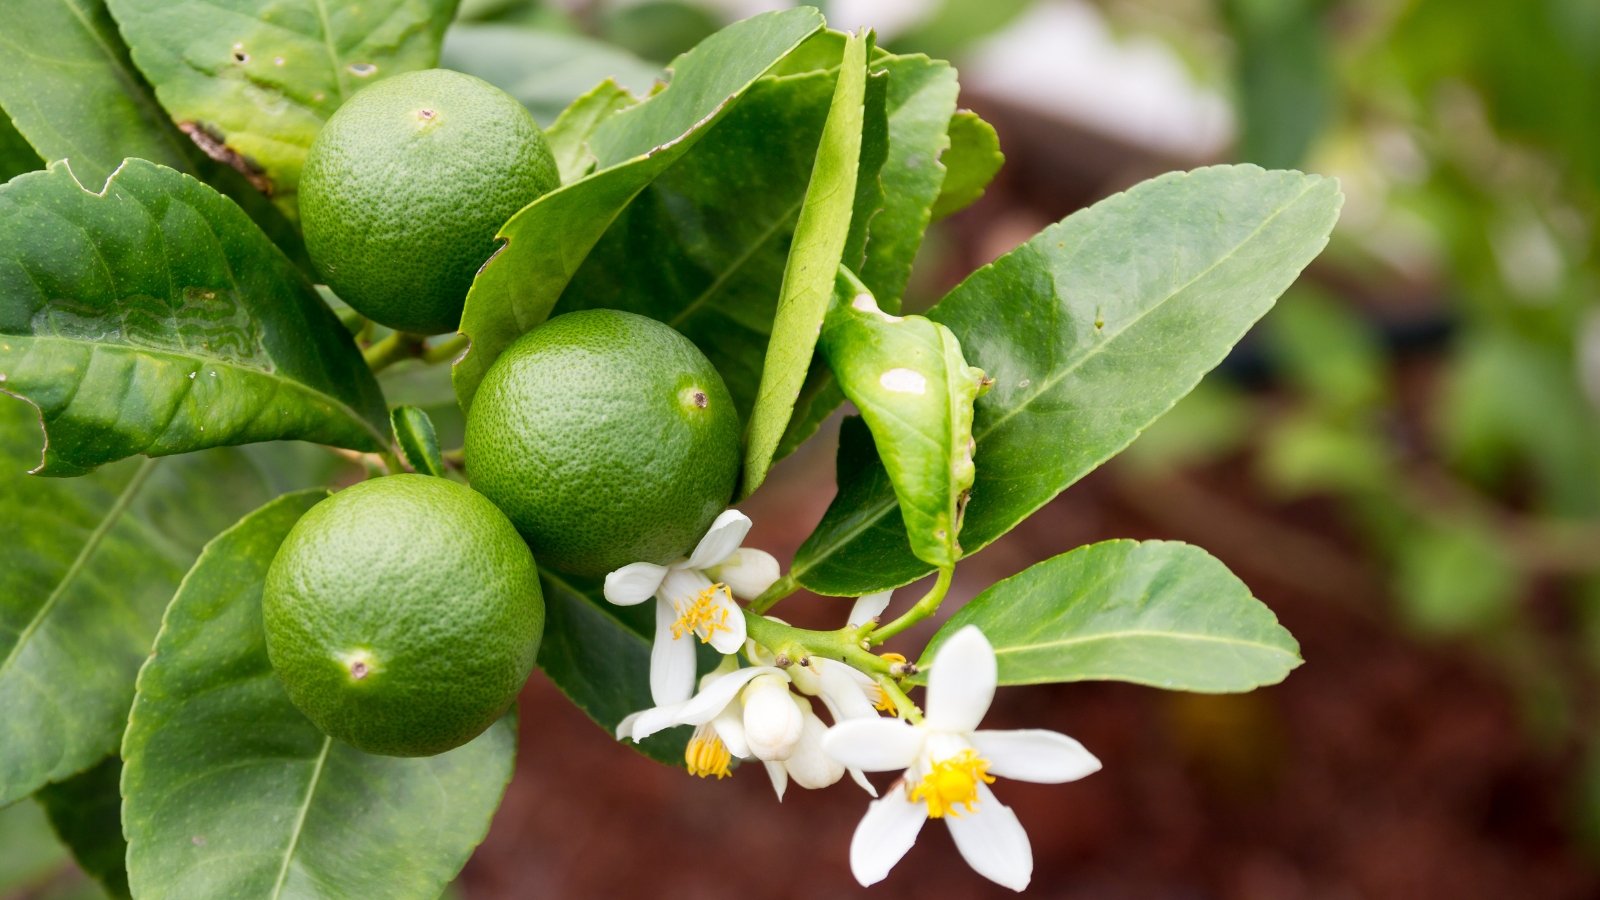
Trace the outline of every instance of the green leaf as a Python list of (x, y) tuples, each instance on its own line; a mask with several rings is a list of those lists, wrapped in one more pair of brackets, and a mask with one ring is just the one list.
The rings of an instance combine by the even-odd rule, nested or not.
[(600, 81), (609, 80), (635, 96), (647, 96), (657, 80), (665, 77), (659, 67), (608, 44), (575, 34), (566, 34), (509, 25), (470, 25), (457, 23), (445, 35), (441, 65), (479, 77), (502, 88), (525, 105), (543, 126), (554, 122), (563, 109), (578, 101)]
[(391, 412), (391, 420), (397, 446), (404, 461), (416, 472), (443, 478), (445, 472), (438, 440), (432, 421), (426, 412), (414, 406), (397, 406)]
[(597, 162), (588, 146), (589, 139), (600, 123), (613, 114), (637, 102), (634, 96), (609, 78), (572, 102), (544, 132), (556, 160), (563, 185), (590, 174)]
[(669, 86), (647, 100), (604, 119), (591, 135), (589, 144), (602, 170), (543, 196), (511, 218), (498, 234), (508, 242), (478, 273), (466, 302), (460, 330), (472, 339), (471, 349), (453, 366), (453, 379), (462, 407), (467, 407), (489, 365), (518, 337), (544, 320), (599, 240), (641, 192), (714, 129), (763, 72), (823, 25), (815, 9), (797, 9), (755, 16), (724, 29), (672, 63)]
[(932, 211), (932, 219), (938, 221), (963, 209), (980, 198), (1005, 161), (994, 127), (971, 111), (961, 109), (951, 118), (948, 131), (950, 145), (941, 158), (947, 172)]
[(375, 79), (436, 65), (443, 33), (455, 10), (455, 0), (366, 0), (360, 3), (332, 3), (316, 0), (108, 0), (138, 68), (148, 77), (165, 109), (208, 155), (245, 173), (289, 215), (296, 216), (296, 193), (305, 155), (322, 124), (347, 97)]
[(1236, 155), (1239, 160), (1269, 167), (1288, 167), (1301, 164), (1315, 140), (1333, 117), (1337, 90), (1328, 24), (1324, 20), (1327, 0), (1226, 0), (1222, 6), (1236, 45), (1236, 70), (1241, 128)]
[(39, 791), (36, 798), (44, 808), (57, 835), (71, 850), (80, 867), (97, 881), (111, 897), (130, 898), (125, 861), (127, 845), (121, 830), (121, 799), (119, 784), (122, 768), (120, 759), (113, 755), (92, 768), (69, 779), (47, 786)]
[(5, 539), (0, 541), (0, 723), (0, 807), (26, 796), (40, 787), (86, 769), (116, 749), (133, 695), (134, 679), (159, 625), (161, 614), (183, 574), (210, 537), (269, 496), (262, 478), (238, 450), (228, 449), (171, 459), (120, 462), (78, 479), (46, 479), (24, 474), (38, 459), (39, 434), (35, 412), (26, 404), (0, 397), (0, 521), (5, 522)]
[(0, 895), (8, 898), (35, 897), (30, 891), (46, 882), (67, 863), (69, 854), (53, 835), (46, 816), (39, 804), (23, 801), (0, 807)]
[[(1342, 200), (1335, 180), (1249, 166), (1219, 166), (1155, 178), (1073, 215), (965, 280), (928, 315), (954, 332), (968, 361), (993, 377), (997, 384), (977, 403), (974, 427), (977, 474), (962, 530), (967, 555), (987, 545), (1128, 444), (1191, 389), (1265, 312), (1325, 244)], [(869, 494), (843, 491), (797, 554), (791, 573), (802, 585), (818, 593), (854, 596), (911, 582), (931, 568), (912, 555), (887, 479), (864, 478), (875, 487)]]
[(943, 568), (954, 565), (961, 553), (958, 537), (968, 493), (974, 481), (972, 428), (974, 403), (984, 384), (984, 372), (965, 363), (960, 345), (948, 328), (920, 316), (895, 317), (882, 312), (858, 282), (841, 278), (842, 294), (828, 312), (821, 336), (821, 349), (841, 389), (863, 415), (897, 498), (913, 553), (923, 562)]
[(465, 746), (431, 758), (399, 758), (368, 755), (324, 735), (292, 706), (267, 658), (259, 605), (266, 571), (285, 535), (304, 512), (329, 494), (318, 490), (284, 496), (254, 512), (208, 544), (170, 605), (152, 657), (139, 674), (139, 688), (122, 748), (124, 812), (130, 882), (139, 897), (438, 897), (482, 838), (512, 772), (516, 730), (509, 716)]
[(75, 177), (96, 191), (126, 157), (137, 157), (181, 169), (187, 168), (189, 147), (181, 134), (174, 128), (130, 62), (115, 25), (102, 0), (40, 0), (7, 6), (5, 27), (0, 34), (0, 102), (20, 132), (45, 161), (68, 159)]
[(762, 484), (789, 421), (807, 375), (851, 227), (863, 135), (867, 39), (852, 35), (847, 41), (833, 95), (789, 249), (770, 339), (767, 343), (757, 397), (748, 422), (741, 492), (746, 497)]
[(873, 68), (888, 72), (888, 156), (880, 175), (883, 192), (883, 208), (871, 219), (866, 261), (857, 272), (884, 309), (897, 312), (915, 258), (947, 172), (940, 159), (949, 143), (947, 133), (958, 95), (957, 73), (948, 63), (920, 56), (889, 56), (873, 61)]
[(188, 176), (142, 160), (128, 160), (99, 195), (84, 189), (61, 163), (0, 186), (0, 383), (39, 408), (48, 433), (41, 474), (74, 475), (134, 454), (160, 456), (220, 445), (293, 438), (368, 450), (383, 446), (387, 426), (382, 396), (351, 339), (308, 282), (235, 204)]
[(927, 666), (944, 640), (966, 625), (978, 626), (995, 648), (1001, 685), (1100, 680), (1124, 681), (1167, 689), (1212, 693), (1239, 692), (1278, 682), (1302, 662), (1297, 643), (1272, 614), (1224, 565), (1199, 548), (1176, 542), (1115, 540), (1081, 547), (1033, 566), (988, 588), (950, 618), (930, 643), (919, 665)]
[(17, 175), (42, 168), (43, 164), (38, 155), (20, 134), (7, 116), (0, 112), (0, 182), (8, 181)]
[[(542, 586), (546, 605), (546, 622), (537, 665), (565, 695), (610, 736), (614, 736), (616, 725), (628, 714), (655, 706), (649, 690), (649, 662), (653, 630), (653, 601), (634, 607), (617, 607), (603, 600), (598, 586), (541, 569)], [(649, 756), (668, 765), (682, 766), (687, 735), (678, 730), (651, 737), (636, 747)]]

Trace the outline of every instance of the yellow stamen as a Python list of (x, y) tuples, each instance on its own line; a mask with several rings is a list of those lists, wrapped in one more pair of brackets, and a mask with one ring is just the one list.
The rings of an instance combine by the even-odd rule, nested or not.
[[(672, 627), (673, 638), (677, 639), (691, 632), (696, 633), (704, 643), (709, 643), (713, 635), (720, 630), (730, 630), (727, 624), (728, 612), (733, 603), (731, 592), (727, 585), (718, 583), (705, 588), (689, 601), (674, 605), (680, 615)], [(719, 593), (723, 602), (717, 602)]]
[(880, 654), (880, 658), (886, 662), (893, 664), (897, 663), (903, 665), (909, 660), (903, 655), (896, 652), (887, 652)]
[(873, 684), (870, 689), (870, 695), (874, 702), (874, 709), (899, 717), (901, 711), (881, 685)]
[(731, 775), (730, 767), (731, 755), (730, 751), (711, 725), (705, 724), (697, 727), (685, 750), (686, 768), (691, 775), (702, 778), (714, 776), (720, 780)]
[(941, 818), (947, 814), (958, 817), (964, 812), (970, 812), (978, 801), (978, 787), (980, 783), (993, 783), (995, 779), (987, 773), (989, 763), (969, 748), (954, 756), (935, 762), (932, 768), (922, 779), (909, 789), (909, 797), (914, 802), (926, 802), (930, 818)]

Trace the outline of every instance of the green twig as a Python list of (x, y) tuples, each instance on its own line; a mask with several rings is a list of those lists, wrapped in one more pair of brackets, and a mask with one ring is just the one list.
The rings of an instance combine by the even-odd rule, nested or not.
[(909, 697), (896, 680), (891, 676), (883, 674), (876, 674), (874, 679), (895, 707), (900, 717), (913, 724), (919, 724), (922, 720), (922, 711)]
[(930, 590), (908, 611), (894, 620), (873, 630), (867, 638), (873, 646), (879, 645), (932, 615), (938, 609), (950, 587), (954, 566), (939, 569), (936, 581)]
[(452, 362), (470, 345), (470, 340), (466, 335), (458, 334), (434, 346), (426, 347), (421, 354), (423, 362), (430, 365), (446, 362)]
[(769, 588), (748, 605), (749, 610), (757, 614), (763, 614), (778, 602), (798, 590), (799, 585), (792, 574), (785, 574)]
[(892, 663), (861, 646), (854, 638), (855, 629), (849, 627), (833, 631), (817, 631), (793, 627), (761, 615), (747, 609), (745, 613), (748, 637), (771, 651), (776, 655), (791, 662), (802, 662), (813, 655), (844, 662), (866, 673), (890, 677)]
[(419, 356), (422, 352), (426, 337), (402, 332), (394, 332), (366, 348), (363, 352), (364, 359), (371, 370), (376, 373), (398, 362)]

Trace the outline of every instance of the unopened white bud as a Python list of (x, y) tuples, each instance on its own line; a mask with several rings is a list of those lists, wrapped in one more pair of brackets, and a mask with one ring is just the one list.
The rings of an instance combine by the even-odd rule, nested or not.
[(781, 573), (778, 561), (769, 553), (755, 548), (740, 548), (719, 565), (707, 571), (707, 575), (715, 581), (726, 584), (736, 597), (746, 600), (754, 599), (769, 589), (779, 578)]
[(804, 725), (801, 713), (792, 700), (787, 679), (771, 674), (756, 676), (742, 692), (744, 730), (751, 754), (764, 761), (783, 761), (789, 758), (800, 739)]
[(809, 702), (799, 697), (792, 697), (793, 702), (799, 710), (803, 721), (802, 734), (785, 766), (789, 774), (796, 783), (808, 789), (818, 789), (830, 786), (841, 779), (845, 771), (844, 766), (826, 753), (823, 748), (823, 740), (828, 728), (812, 710)]

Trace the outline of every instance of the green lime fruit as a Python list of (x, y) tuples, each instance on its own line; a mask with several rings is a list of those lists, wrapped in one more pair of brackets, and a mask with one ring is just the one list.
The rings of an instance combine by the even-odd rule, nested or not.
[(482, 79), (447, 70), (435, 69), (397, 75), (372, 84), (345, 101), (319, 132), (307, 155), (299, 190), (299, 205), (307, 251), (328, 285), (349, 305), (375, 322), (403, 331), (429, 335), (456, 330), (473, 276), (494, 252), (496, 231), (518, 210), (559, 185), (558, 169), (545, 137), (527, 110), (514, 98)]
[(713, 365), (690, 341), (665, 324), (625, 311), (594, 309), (559, 315), (521, 337), (493, 363), (470, 403), (464, 454), (470, 482), (510, 517), (544, 565), (580, 575), (598, 576), (633, 562), (667, 563), (688, 553), (731, 498), (739, 463), (739, 419), (726, 387)]
[(430, 756), (466, 743), (489, 727), (512, 704), (534, 665), (544, 623), (544, 605), (534, 558), (514, 527), (492, 503), (466, 486), (442, 478), (407, 474), (373, 479), (346, 489), (315, 505), (290, 531), (269, 568), (262, 602), (269, 659), (296, 707), (326, 733), (367, 752), (397, 756)]

